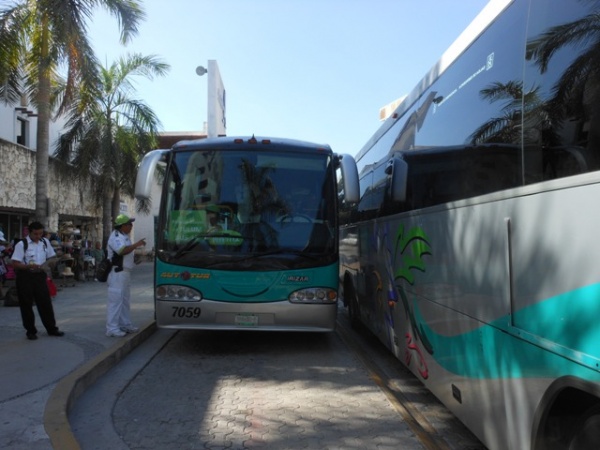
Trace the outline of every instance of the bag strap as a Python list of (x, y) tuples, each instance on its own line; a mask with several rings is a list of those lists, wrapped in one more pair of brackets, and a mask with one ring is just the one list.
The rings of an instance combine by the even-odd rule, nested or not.
[[(23, 238), (22, 240), (24, 249), (24, 252), (26, 252), (28, 248), (28, 240), (27, 238)], [(45, 238), (43, 236), (41, 239), (43, 244), (44, 250), (45, 252), (47, 249), (47, 243)]]

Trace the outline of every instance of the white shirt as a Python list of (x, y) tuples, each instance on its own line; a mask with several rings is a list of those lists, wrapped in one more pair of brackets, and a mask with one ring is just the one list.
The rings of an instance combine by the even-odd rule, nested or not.
[(56, 253), (48, 240), (46, 240), (44, 246), (43, 238), (36, 243), (33, 242), (28, 235), (27, 239), (28, 245), (27, 251), (24, 251), (24, 247), (22, 239), (16, 243), (11, 259), (26, 264), (33, 262), (34, 264), (41, 265), (45, 263), (47, 259), (57, 256)]
[[(129, 246), (132, 244), (129, 236), (119, 231), (116, 230), (112, 231), (107, 244), (107, 256), (111, 260), (114, 253), (121, 254), (125, 247)], [(123, 256), (123, 269), (130, 270), (135, 267), (134, 256), (134, 252), (130, 252), (129, 254)]]

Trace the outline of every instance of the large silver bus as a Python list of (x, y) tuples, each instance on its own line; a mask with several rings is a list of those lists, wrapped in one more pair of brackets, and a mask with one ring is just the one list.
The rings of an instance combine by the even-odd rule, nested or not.
[[(172, 149), (152, 151), (146, 155), (140, 166), (136, 183), (136, 197), (149, 199), (157, 172), (162, 175), (162, 196), (157, 222), (155, 273), (155, 302), (156, 322), (159, 327), (178, 329), (232, 329), (286, 331), (333, 331), (336, 323), (338, 296), (338, 203), (336, 173), (338, 168), (353, 185), (358, 184), (356, 167), (352, 156), (334, 154), (329, 146), (288, 139), (251, 137), (226, 137), (179, 142)], [(358, 189), (352, 196), (358, 198)]]
[(600, 217), (600, 2), (589, 0), (493, 0), (398, 107), (356, 156), (360, 179), (358, 204), (345, 203), (341, 212), (341, 279), (344, 300), (353, 322), (368, 327), (490, 450), (600, 449)]

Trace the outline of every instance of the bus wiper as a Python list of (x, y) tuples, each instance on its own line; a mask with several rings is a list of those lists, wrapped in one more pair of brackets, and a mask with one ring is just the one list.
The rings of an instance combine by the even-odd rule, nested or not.
[(208, 234), (204, 232), (195, 235), (189, 240), (173, 255), (171, 259), (175, 259), (179, 257), (185, 252), (191, 250), (197, 243), (200, 238), (204, 238), (208, 236)]
[(302, 250), (293, 249), (289, 248), (281, 248), (273, 250), (254, 254), (253, 254), (241, 259), (236, 260), (240, 262), (252, 259), (259, 258), (266, 256), (271, 256), (281, 254), (292, 254), (296, 256), (301, 256), (313, 260), (318, 260), (318, 258), (313, 255)]
[[(232, 235), (231, 233), (219, 232), (203, 232), (195, 235), (180, 248), (172, 257), (172, 259), (175, 259), (182, 255), (185, 252), (190, 250), (197, 245), (199, 239), (203, 238), (208, 240), (216, 238), (225, 238), (236, 239), (251, 240), (254, 238), (240, 235)], [(210, 244), (210, 240), (209, 242), (206, 244)]]

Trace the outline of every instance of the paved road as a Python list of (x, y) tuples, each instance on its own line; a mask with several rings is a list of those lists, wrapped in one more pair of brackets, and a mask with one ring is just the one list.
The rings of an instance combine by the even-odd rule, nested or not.
[[(385, 369), (376, 376), (386, 378), (391, 390), (413, 400), (407, 421), (374, 381), (373, 366), (367, 368), (341, 334), (181, 331), (175, 333), (159, 330), (80, 398), (70, 416), (75, 435), (84, 449), (254, 449), (416, 449), (479, 450), (484, 448), (379, 342), (354, 335), (372, 362)], [(349, 332), (344, 320), (345, 312), (341, 310), (339, 331)]]
[[(85, 450), (107, 448), (98, 444), (97, 434), (108, 421), (112, 423), (114, 432), (125, 445), (116, 446), (117, 440), (110, 439), (111, 448), (148, 449), (246, 449), (255, 448), (278, 449), (423, 449), (422, 445), (342, 341), (334, 334), (181, 331), (169, 340), (157, 341), (156, 345), (165, 345), (160, 352), (141, 369), (129, 383), (128, 378), (137, 369), (123, 368), (123, 373), (108, 377), (83, 396), (73, 410), (71, 422), (75, 433)], [(109, 440), (109, 431), (105, 426), (103, 438)], [(114, 406), (103, 404), (108, 397)]]

